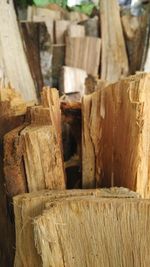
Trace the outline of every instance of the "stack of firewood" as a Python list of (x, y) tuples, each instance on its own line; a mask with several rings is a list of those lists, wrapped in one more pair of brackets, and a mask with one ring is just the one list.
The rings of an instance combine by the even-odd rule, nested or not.
[[(137, 58), (136, 54), (139, 49), (141, 34), (145, 39), (147, 16), (135, 18), (125, 15), (120, 18), (120, 11), (116, 0), (110, 1), (102, 0), (100, 8), (100, 24), (98, 18), (89, 18), (77, 13), (66, 13), (62, 9), (56, 10), (29, 7), (28, 13), (28, 22), (22, 22), (19, 29), (12, 1), (1, 0), (0, 7), (0, 153), (0, 227), (3, 234), (0, 240), (0, 262), (2, 267), (13, 266), (15, 255), (15, 267), (51, 267), (120, 266), (150, 266), (149, 244), (150, 238), (149, 220), (150, 214), (150, 191), (149, 187), (150, 173), (150, 166), (149, 162), (150, 148), (149, 127), (150, 129), (149, 101), (150, 75), (142, 73), (127, 77), (128, 73), (134, 73), (141, 63), (143, 46)], [(60, 74), (60, 92), (70, 95), (59, 96), (58, 90), (42, 86), (53, 83), (57, 83)], [(127, 55), (124, 37), (128, 39), (127, 46), (128, 51), (135, 49), (135, 54)], [(140, 24), (139, 28), (130, 28), (129, 21)], [(71, 95), (80, 93), (80, 98)], [(99, 23), (101, 27), (101, 36), (98, 27)]]
[[(15, 267), (26, 266), (64, 266), (70, 262), (71, 266), (91, 266), (92, 262), (96, 267), (100, 263), (105, 267), (107, 259), (105, 263), (106, 246), (112, 242), (114, 249), (108, 257), (114, 256), (114, 266), (119, 262), (124, 262), (125, 266), (134, 266), (133, 261), (144, 261), (149, 262), (149, 253), (139, 254), (137, 249), (142, 249), (136, 236), (137, 231), (143, 243), (149, 244), (150, 233), (147, 224), (149, 217), (149, 200), (137, 200), (128, 198), (141, 196), (149, 199), (150, 195), (149, 186), (149, 145), (150, 141), (149, 136), (150, 119), (148, 110), (150, 105), (149, 98), (150, 75), (141, 73), (124, 79), (114, 84), (103, 86), (95, 92), (83, 97), (81, 106), (75, 103), (62, 102), (56, 89), (44, 88), (41, 95), (41, 105), (32, 106), (24, 103), (20, 96), (11, 88), (2, 89), (1, 100), (1, 121), (5, 121), (5, 126), (9, 125), (12, 114), (17, 127), (13, 126), (6, 128), (3, 140), (3, 166), (7, 196), (10, 201), (13, 196), (14, 198), (16, 237), (16, 252)], [(78, 139), (78, 161), (74, 157), (64, 162), (63, 156), (62, 133), (62, 125), (66, 119), (74, 125), (75, 121), (74, 112), (82, 119), (82, 126), (75, 135)], [(82, 167), (82, 186), (82, 190), (67, 191), (66, 166), (74, 166), (78, 164)], [(93, 188), (102, 187), (115, 187), (123, 189), (99, 190)], [(132, 247), (128, 246), (131, 237), (126, 233), (132, 233)], [(123, 186), (135, 192), (131, 193)], [(128, 257), (124, 254), (120, 251), (126, 251)], [(9, 113), (5, 112), (9, 106)], [(127, 230), (123, 228), (127, 224)], [(131, 231), (135, 226), (135, 232)], [(83, 252), (79, 246), (83, 246)], [(91, 255), (89, 251), (95, 251)], [(85, 233), (82, 228), (85, 227)], [(132, 226), (136, 221), (136, 225)], [(133, 254), (133, 258), (129, 256)]]

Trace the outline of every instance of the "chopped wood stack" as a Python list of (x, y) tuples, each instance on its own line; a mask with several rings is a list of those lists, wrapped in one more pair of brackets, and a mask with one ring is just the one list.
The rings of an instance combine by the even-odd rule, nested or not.
[[(89, 199), (92, 206), (93, 198), (99, 200), (104, 197), (106, 203), (106, 198), (122, 198), (124, 204), (126, 202), (125, 198), (137, 198), (138, 195), (125, 189), (115, 189), (108, 190), (110, 189), (92, 190), (81, 190), (55, 191), (48, 191), (38, 192), (16, 196), (14, 199), (14, 205), (16, 228), (16, 246), (15, 267), (21, 267), (46, 266), (42, 264), (43, 258), (42, 254), (42, 259), (38, 253), (36, 247), (38, 239), (38, 234), (36, 234), (36, 228), (34, 237), (34, 228), (33, 223), (36, 217), (42, 214), (46, 206), (50, 208), (51, 204), (54, 203), (54, 207), (61, 202), (65, 204), (67, 199), (73, 199), (82, 196), (82, 199)], [(60, 258), (57, 257), (61, 254), (57, 254), (53, 262), (57, 261), (57, 264), (51, 266), (58, 266), (61, 262)], [(85, 212), (88, 211), (87, 215), (91, 212), (89, 208), (88, 204), (86, 204)], [(46, 236), (49, 241), (53, 243), (54, 240), (49, 239), (51, 232)], [(75, 206), (78, 210), (77, 214), (81, 211), (82, 207), (77, 208), (75, 202)], [(70, 214), (68, 212), (67, 218), (69, 219)], [(41, 233), (46, 230), (44, 225), (43, 231)], [(46, 249), (45, 247), (45, 252), (50, 253)], [(78, 241), (80, 242), (80, 237), (78, 237)], [(63, 207), (62, 213), (65, 212)], [(75, 234), (74, 230), (71, 234)], [(45, 257), (49, 257), (48, 253)], [(46, 239), (44, 243), (46, 246)], [(35, 226), (37, 223), (35, 220)], [(51, 216), (50, 220), (53, 219)], [(114, 209), (116, 207), (114, 204)], [(70, 222), (74, 219), (72, 218)], [(76, 234), (79, 232), (77, 230)], [(43, 238), (45, 236), (40, 236)], [(56, 244), (60, 244), (56, 242)], [(55, 248), (54, 253), (55, 255)]]
[(62, 156), (61, 131), (61, 123), (59, 98), (57, 90), (45, 88), (42, 94), (42, 102), (43, 106), (39, 106), (31, 108), (31, 122), (29, 126), (24, 125), (8, 133), (4, 139), (4, 170), (7, 190), (7, 194), (11, 197), (19, 193), (30, 192), (45, 189), (64, 189), (65, 185), (64, 170)]
[(149, 138), (150, 118), (148, 110), (150, 105), (149, 100), (150, 74), (140, 74), (138, 75), (129, 77), (115, 84), (110, 85), (105, 88), (83, 98), (82, 110), (83, 110), (82, 148), (83, 168), (83, 188), (92, 188), (95, 186), (112, 186), (114, 185), (127, 187), (141, 194), (142, 197), (148, 198), (150, 197), (149, 184), (150, 177), (149, 176)]

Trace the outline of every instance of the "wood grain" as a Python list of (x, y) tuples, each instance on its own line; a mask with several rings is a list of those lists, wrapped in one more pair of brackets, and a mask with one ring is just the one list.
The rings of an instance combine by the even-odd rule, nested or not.
[(65, 200), (55, 201), (51, 202), (47, 210), (44, 211), (42, 216), (40, 216), (34, 220), (34, 228), (35, 240), (38, 252), (41, 256), (43, 262), (42, 266), (47, 267), (51, 266), (54, 267), (58, 266), (62, 267), (66, 266), (77, 267), (75, 266), (90, 267), (92, 266), (97, 267), (115, 267), (120, 265), (124, 267), (128, 266), (132, 267), (139, 266), (140, 261), (143, 266), (148, 266), (150, 262), (150, 250), (149, 246), (150, 238), (150, 229), (149, 225), (150, 209), (150, 200), (126, 199), (112, 199), (94, 198), (90, 196), (87, 197), (79, 197), (69, 198)]

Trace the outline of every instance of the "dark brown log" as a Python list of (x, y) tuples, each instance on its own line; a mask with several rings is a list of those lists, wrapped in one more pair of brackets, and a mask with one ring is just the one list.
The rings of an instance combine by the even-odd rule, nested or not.
[(43, 83), (43, 79), (41, 71), (40, 56), (40, 45), (39, 41), (40, 37), (40, 28), (43, 23), (24, 22), (22, 22), (21, 25), (22, 32), (24, 41), (25, 41), (25, 45), (26, 53), (28, 61), (32, 75), (35, 84), (38, 97), (40, 96), (40, 93), (44, 84)]

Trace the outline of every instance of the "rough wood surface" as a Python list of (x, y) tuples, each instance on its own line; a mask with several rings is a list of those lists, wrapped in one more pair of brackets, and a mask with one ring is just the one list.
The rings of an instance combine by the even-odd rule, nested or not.
[(127, 76), (128, 72), (128, 61), (123, 34), (120, 17), (119, 6), (117, 0), (111, 0), (113, 1), (105, 0), (101, 0), (100, 3), (100, 15), (101, 21), (102, 43), (102, 54), (101, 75), (101, 79), (106, 80), (110, 82), (114, 82), (118, 81), (121, 77)]
[(34, 100), (36, 101), (37, 99), (35, 87), (31, 74), (24, 49), (23, 44), (20, 33), (12, 0), (9, 1), (5, 0), (1, 0), (0, 3), (0, 66), (3, 70), (8, 80), (15, 89), (20, 92), (26, 101)]
[(15, 267), (42, 267), (42, 261), (40, 256), (38, 256), (34, 241), (33, 223), (33, 219), (39, 215), (41, 215), (45, 207), (45, 204), (56, 199), (66, 198), (72, 196), (85, 196), (90, 195), (104, 197), (108, 197), (112, 196), (117, 197), (137, 197), (136, 193), (130, 193), (127, 189), (123, 189), (111, 188), (113, 189), (89, 190), (78, 190), (56, 191), (58, 192), (52, 190), (50, 191), (45, 190), (43, 191), (27, 194), (19, 195), (14, 198), (15, 223), (16, 231), (16, 246)]
[(66, 200), (52, 201), (47, 210), (44, 211), (42, 216), (40, 216), (34, 220), (34, 232), (36, 245), (38, 252), (41, 256), (43, 264), (43, 267), (71, 266), (72, 267), (80, 266), (84, 267), (99, 266), (105, 267), (128, 266), (132, 267), (139, 266), (148, 266), (150, 263), (150, 250), (149, 246), (150, 238), (150, 229), (149, 225), (150, 213), (150, 200), (124, 199), (102, 199), (104, 198), (97, 199), (90, 196), (85, 198), (81, 197), (70, 198)]
[(148, 110), (149, 110), (149, 98), (150, 74), (139, 74), (125, 79), (115, 84), (109, 86), (101, 90), (83, 98), (83, 182), (83, 186), (87, 188), (95, 186), (111, 186), (111, 185), (127, 187), (139, 193), (145, 198), (150, 197), (149, 184), (149, 138), (150, 118)]
[(129, 66), (130, 72), (131, 74), (135, 74), (136, 71), (141, 70), (142, 64), (143, 55), (145, 47), (145, 42), (147, 35), (147, 28), (148, 18), (148, 14), (145, 14), (141, 16), (133, 16), (130, 14), (126, 15), (123, 15), (121, 19), (122, 19), (122, 24), (125, 38), (126, 42), (128, 55), (129, 61)]
[(61, 71), (60, 82), (60, 90), (62, 94), (65, 94), (79, 92), (81, 96), (84, 95), (85, 91), (85, 80), (87, 76), (87, 72), (81, 69), (65, 66), (63, 66)]
[(21, 127), (8, 134), (5, 138), (4, 142), (5, 150), (4, 169), (6, 178), (6, 182), (9, 196), (13, 196), (18, 193), (29, 192), (44, 189), (64, 189), (65, 187), (64, 166), (62, 152), (61, 123), (61, 114), (59, 96), (57, 89), (44, 88), (42, 92), (42, 102), (43, 106), (38, 106), (30, 108), (30, 116), (29, 121), (30, 125)]
[(75, 38), (67, 37), (66, 42), (66, 53), (65, 62), (67, 66), (78, 68), (85, 70), (88, 74), (91, 74), (95, 76), (99, 73), (98, 72), (100, 61), (100, 60), (101, 40), (99, 38), (89, 37), (81, 37)]

